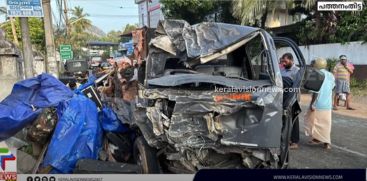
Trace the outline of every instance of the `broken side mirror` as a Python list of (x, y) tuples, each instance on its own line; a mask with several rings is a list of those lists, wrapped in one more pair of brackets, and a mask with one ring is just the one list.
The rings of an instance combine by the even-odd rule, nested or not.
[(319, 91), (325, 78), (325, 76), (321, 71), (314, 68), (307, 68), (306, 70), (304, 82), (303, 86), (305, 89), (317, 92)]

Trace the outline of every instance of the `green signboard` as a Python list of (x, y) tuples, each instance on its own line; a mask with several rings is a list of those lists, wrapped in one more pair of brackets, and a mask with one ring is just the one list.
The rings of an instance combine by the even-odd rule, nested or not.
[(60, 45), (60, 51), (72, 51), (71, 45)]
[(73, 53), (71, 45), (60, 45), (60, 55), (62, 60), (72, 60), (73, 58)]

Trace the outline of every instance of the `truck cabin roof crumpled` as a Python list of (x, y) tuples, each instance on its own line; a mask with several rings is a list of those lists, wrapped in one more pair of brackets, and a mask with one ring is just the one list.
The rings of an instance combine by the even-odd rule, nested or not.
[[(160, 22), (156, 30), (156, 37), (150, 41), (149, 54), (147, 60), (146, 79), (148, 85), (165, 86), (175, 86), (182, 77), (189, 79), (188, 74), (202, 74), (203, 82), (222, 85), (229, 87), (234, 85), (249, 86), (256, 85), (250, 80), (259, 80), (259, 75), (262, 70), (264, 74), (272, 75), (271, 71), (267, 71), (272, 67), (262, 62), (266, 58), (260, 57), (265, 55), (267, 47), (264, 41), (261, 33), (261, 29), (252, 27), (229, 24), (208, 22), (201, 23), (194, 25), (189, 25), (186, 21), (180, 20), (166, 20)], [(234, 78), (242, 80), (247, 80), (247, 83), (238, 84), (236, 80), (230, 81), (217, 80), (218, 77), (212, 75), (221, 75), (228, 78)], [(250, 62), (256, 61), (256, 65), (250, 76), (247, 69), (251, 66), (245, 64), (242, 60), (247, 56)], [(167, 81), (154, 79), (164, 76), (169, 80), (175, 80), (175, 83), (168, 85)], [(267, 80), (256, 81), (258, 85), (261, 81), (265, 84), (271, 85), (272, 76), (268, 76)], [(190, 83), (183, 81), (182, 84)], [(179, 75), (184, 72), (186, 75)], [(200, 80), (200, 75), (196, 77)], [(227, 86), (226, 82), (231, 82)]]

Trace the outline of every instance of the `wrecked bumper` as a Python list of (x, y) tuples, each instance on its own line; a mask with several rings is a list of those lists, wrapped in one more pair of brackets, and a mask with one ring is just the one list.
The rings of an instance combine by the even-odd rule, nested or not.
[(215, 97), (221, 94), (210, 91), (194, 91), (167, 89), (141, 89), (139, 93), (140, 98), (151, 100), (156, 100), (150, 105), (146, 105), (146, 115), (152, 124), (153, 132), (156, 136), (162, 138), (168, 142), (173, 143), (178, 147), (182, 146), (191, 147), (205, 147), (206, 145), (219, 146), (221, 145), (266, 148), (279, 148), (282, 123), (282, 94), (278, 92), (252, 92), (251, 101), (226, 101), (218, 102)]

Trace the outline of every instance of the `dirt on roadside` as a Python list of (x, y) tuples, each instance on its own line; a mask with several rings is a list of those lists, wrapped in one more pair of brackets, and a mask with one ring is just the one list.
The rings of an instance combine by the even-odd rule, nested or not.
[[(362, 96), (364, 97), (358, 96), (354, 96), (356, 97), (352, 97), (352, 99), (351, 106), (357, 110), (346, 110), (346, 107), (344, 107), (344, 101), (340, 101), (340, 105), (338, 108), (338, 110), (333, 110), (333, 114), (334, 113), (346, 116), (358, 118), (365, 119), (367, 120), (367, 96)], [(301, 97), (301, 105), (308, 106), (311, 100), (311, 94), (302, 94)]]

